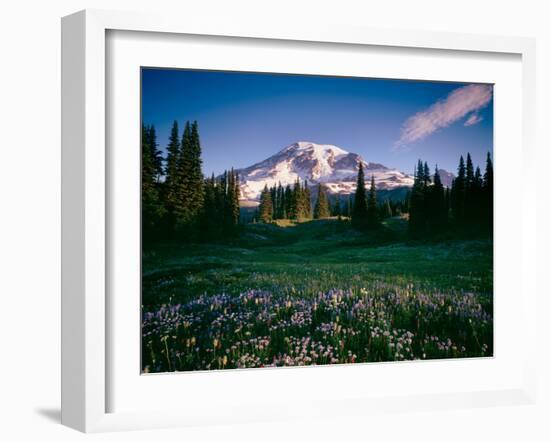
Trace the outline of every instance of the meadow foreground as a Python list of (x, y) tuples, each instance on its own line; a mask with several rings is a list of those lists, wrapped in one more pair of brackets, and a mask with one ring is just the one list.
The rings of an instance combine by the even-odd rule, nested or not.
[(351, 228), (349, 222), (333, 219), (296, 223), (281, 220), (276, 224), (248, 224), (237, 238), (221, 244), (186, 244), (164, 243), (143, 251), (142, 370), (147, 373), (236, 368), (370, 362), (425, 359), (491, 356), (493, 351), (492, 242), (485, 240), (441, 240), (437, 242), (413, 242), (406, 240), (406, 221), (391, 217), (378, 231), (362, 234)]

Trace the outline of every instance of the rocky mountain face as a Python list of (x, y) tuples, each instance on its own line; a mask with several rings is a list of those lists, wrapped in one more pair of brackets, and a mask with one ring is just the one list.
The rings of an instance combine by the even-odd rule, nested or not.
[(355, 192), (357, 174), (360, 162), (362, 162), (367, 183), (373, 175), (379, 190), (387, 190), (412, 186), (414, 178), (396, 169), (389, 168), (381, 164), (367, 162), (360, 155), (348, 152), (334, 145), (325, 145), (304, 141), (300, 141), (286, 147), (279, 152), (265, 160), (243, 169), (238, 170), (241, 184), (241, 197), (244, 201), (257, 201), (264, 186), (270, 186), (292, 184), (299, 178), (302, 182), (306, 180), (312, 186), (323, 183), (331, 194), (344, 195)]

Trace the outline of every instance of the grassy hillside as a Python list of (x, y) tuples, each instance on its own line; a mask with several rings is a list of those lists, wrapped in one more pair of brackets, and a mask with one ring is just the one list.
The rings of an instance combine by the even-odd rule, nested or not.
[(145, 305), (155, 306), (170, 301), (183, 302), (199, 294), (214, 294), (223, 291), (234, 295), (245, 289), (275, 289), (287, 292), (298, 287), (302, 293), (333, 288), (353, 288), (380, 279), (396, 283), (415, 284), (419, 287), (435, 286), (445, 290), (466, 290), (485, 293), (492, 293), (492, 243), (488, 241), (449, 241), (432, 244), (406, 241), (406, 222), (398, 217), (385, 221), (383, 229), (365, 235), (352, 229), (347, 221), (329, 220), (316, 220), (300, 223), (284, 220), (271, 224), (249, 224), (239, 239), (223, 244), (201, 244), (195, 245), (166, 243), (145, 251), (143, 257), (143, 301)]
[[(492, 243), (488, 241), (464, 241), (452, 240), (434, 243), (407, 241), (405, 219), (393, 218), (386, 221), (379, 230), (365, 234), (355, 231), (348, 222), (335, 219), (298, 222), (285, 220), (272, 224), (249, 224), (237, 239), (220, 244), (182, 244), (166, 243), (144, 251), (143, 263), (144, 349), (144, 370), (156, 371), (253, 366), (372, 361), (440, 357), (481, 356), (492, 353)], [(307, 352), (318, 355), (315, 345), (332, 346), (330, 359), (304, 359), (295, 354), (295, 339), (307, 339)], [(409, 353), (395, 350), (385, 333), (409, 342)], [(258, 351), (252, 339), (265, 339), (268, 350)], [(201, 343), (198, 351), (191, 343), (192, 338)], [(247, 350), (240, 349), (236, 342), (246, 342)], [(286, 331), (279, 337), (282, 326)]]

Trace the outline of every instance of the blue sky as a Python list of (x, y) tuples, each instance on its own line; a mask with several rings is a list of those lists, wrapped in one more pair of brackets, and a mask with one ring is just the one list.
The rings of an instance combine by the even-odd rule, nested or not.
[(456, 171), (459, 156), (470, 152), (474, 162), (483, 169), (487, 151), (493, 152), (493, 111), (492, 86), (477, 84), (296, 75), (143, 68), (142, 73), (142, 118), (144, 123), (155, 125), (160, 146), (164, 151), (173, 120), (178, 120), (181, 129), (186, 120), (198, 120), (203, 152), (203, 170), (206, 175), (232, 167), (241, 168), (263, 160), (296, 141), (310, 141), (322, 144), (334, 144), (348, 151), (360, 154), (365, 160), (411, 172), (418, 158), (429, 162), (432, 170), (434, 165), (452, 172)]

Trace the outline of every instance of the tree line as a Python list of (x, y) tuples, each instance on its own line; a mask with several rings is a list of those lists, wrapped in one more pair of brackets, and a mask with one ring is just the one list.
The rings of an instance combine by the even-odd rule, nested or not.
[(144, 241), (154, 238), (165, 237), (187, 240), (197, 240), (231, 235), (237, 232), (239, 221), (239, 176), (233, 169), (226, 171), (219, 178), (213, 176), (205, 180), (202, 170), (202, 152), (197, 121), (186, 122), (181, 137), (177, 121), (173, 121), (166, 152), (166, 158), (163, 157), (159, 148), (154, 126), (143, 124), (141, 137), (142, 153), (141, 159), (142, 165), (142, 229)]
[(334, 217), (341, 219), (345, 217), (351, 219), (354, 226), (360, 229), (376, 228), (381, 220), (407, 211), (403, 207), (403, 202), (395, 202), (385, 199), (382, 203), (378, 202), (374, 178), (371, 178), (371, 185), (368, 195), (365, 189), (363, 165), (360, 163), (357, 181), (359, 192), (350, 195), (342, 201), (341, 197), (337, 195), (331, 199), (325, 185), (321, 183), (317, 185), (317, 189), (312, 193), (306, 179), (302, 185), (298, 177), (293, 186), (280, 184), (270, 187), (266, 185), (260, 194), (260, 202), (257, 217), (262, 222), (269, 222), (280, 219), (292, 219), (296, 220), (319, 219)]
[(452, 230), (459, 233), (470, 234), (491, 234), (493, 223), (493, 166), (490, 153), (487, 154), (484, 175), (478, 166), (474, 168), (469, 152), (465, 163), (463, 156), (460, 157), (457, 175), (453, 180), (451, 188), (445, 188), (442, 184), (437, 165), (432, 180), (428, 164), (419, 160), (415, 168), (414, 183), (409, 196), (409, 230), (412, 236), (420, 236)]
[(279, 219), (310, 219), (312, 216), (311, 199), (311, 190), (306, 179), (302, 185), (298, 177), (293, 186), (289, 185), (283, 187), (280, 182), (277, 186), (268, 187), (266, 184), (260, 195), (260, 203), (258, 213), (259, 220), (263, 222), (269, 222)]
[(365, 186), (365, 177), (362, 162), (359, 162), (359, 166), (357, 178), (356, 189), (352, 210), (351, 220), (354, 227), (361, 230), (375, 229), (379, 226), (381, 217), (379, 211), (376, 193), (376, 186), (374, 176), (371, 176), (369, 193), (367, 194)]

